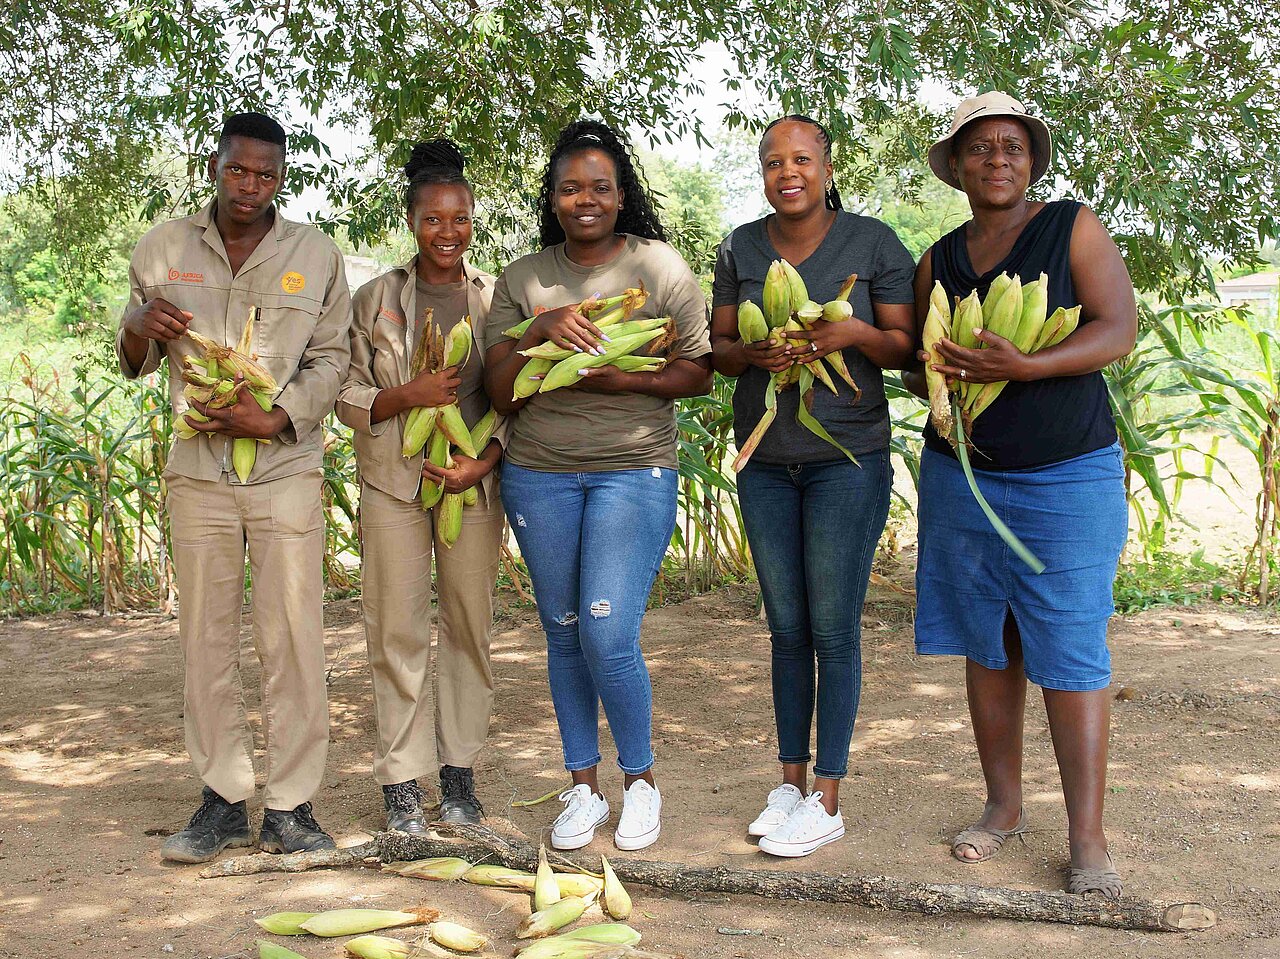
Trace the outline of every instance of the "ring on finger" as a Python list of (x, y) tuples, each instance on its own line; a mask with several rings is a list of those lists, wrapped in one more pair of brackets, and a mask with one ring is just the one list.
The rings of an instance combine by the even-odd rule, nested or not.
[(816, 353), (818, 350), (817, 344), (811, 341), (811, 347), (810, 352)]
[(959, 375), (961, 379), (967, 379), (967, 371), (961, 368)]

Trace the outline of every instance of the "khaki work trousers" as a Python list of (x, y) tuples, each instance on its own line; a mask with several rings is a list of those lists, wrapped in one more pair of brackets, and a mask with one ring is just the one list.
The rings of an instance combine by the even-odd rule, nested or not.
[[(500, 503), (489, 504), (482, 489), (477, 506), (464, 509), (461, 533), (453, 548), (444, 548), (435, 536), (434, 513), (423, 510), (417, 500), (405, 503), (365, 483), (361, 490), (362, 603), (374, 693), (377, 737), (373, 771), (378, 784), (389, 785), (437, 774), (437, 762), (458, 767), (472, 767), (487, 738), (493, 699), (490, 647), (493, 601), (504, 518)], [(433, 682), (431, 638), (431, 573), (433, 545), (435, 549), (439, 623)]]
[(167, 500), (179, 594), (179, 626), (185, 666), (185, 725), (187, 750), (203, 782), (231, 803), (254, 795), (253, 738), (246, 716), (240, 670), (240, 633), (246, 544), (251, 568), (253, 638), (262, 671), (261, 694), (266, 754), (264, 806), (285, 811), (311, 800), (321, 783), (326, 761), (329, 720), (325, 674), (322, 577), (324, 530), (321, 497), (322, 470), (316, 469), (268, 482), (244, 486), (231, 486), (225, 474), (217, 483), (180, 476), (167, 476)]

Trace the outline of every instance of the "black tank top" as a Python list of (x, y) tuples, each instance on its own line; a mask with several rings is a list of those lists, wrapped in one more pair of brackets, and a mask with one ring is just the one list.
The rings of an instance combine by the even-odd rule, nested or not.
[[(1049, 465), (1110, 446), (1118, 439), (1102, 372), (1009, 383), (978, 419), (972, 431), (972, 465), (978, 469), (1002, 471)], [(1018, 276), (1023, 283), (1034, 282), (1042, 272), (1049, 276), (1048, 312), (1078, 304), (1070, 271), (1069, 250), (1073, 226), (1081, 203), (1065, 199), (1049, 203), (1025, 225), (1007, 257), (986, 274), (976, 275), (969, 257), (963, 225), (940, 239), (931, 249), (932, 277), (942, 285), (950, 302), (967, 297), (974, 289), (984, 298), (992, 281), (1003, 272)], [(924, 430), (926, 448), (955, 457), (951, 444), (940, 437), (930, 422)], [(1081, 326), (1091, 319), (1083, 313)]]

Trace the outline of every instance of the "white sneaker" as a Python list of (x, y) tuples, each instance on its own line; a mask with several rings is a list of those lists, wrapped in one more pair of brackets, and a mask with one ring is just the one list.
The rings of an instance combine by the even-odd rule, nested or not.
[(609, 809), (607, 802), (603, 797), (593, 792), (588, 784), (580, 784), (560, 794), (558, 798), (565, 803), (565, 808), (552, 824), (551, 845), (558, 850), (572, 850), (581, 848), (591, 842), (596, 828), (608, 819)]
[(637, 780), (624, 791), (623, 807), (615, 833), (614, 841), (618, 850), (631, 851), (643, 849), (653, 844), (658, 838), (660, 831), (661, 798), (659, 790), (644, 780)]
[(802, 803), (798, 804), (786, 821), (760, 840), (759, 847), (763, 852), (782, 857), (804, 857), (826, 844), (838, 840), (846, 833), (842, 814), (829, 815), (821, 803), (823, 793), (819, 791), (810, 794)]
[(764, 837), (783, 823), (803, 800), (804, 796), (798, 788), (788, 783), (771, 790), (768, 796), (765, 810), (748, 826), (748, 834), (755, 837)]

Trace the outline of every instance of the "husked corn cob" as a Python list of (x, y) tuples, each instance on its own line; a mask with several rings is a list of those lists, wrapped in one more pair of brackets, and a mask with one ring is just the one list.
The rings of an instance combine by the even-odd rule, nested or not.
[(747, 300), (738, 305), (738, 329), (743, 343), (753, 343), (761, 341), (767, 338), (770, 329), (760, 308), (753, 301)]
[(459, 879), (473, 867), (464, 859), (453, 857), (439, 857), (415, 861), (384, 864), (380, 870), (385, 873), (393, 873), (408, 877), (436, 881), (453, 881)]
[(560, 900), (561, 894), (553, 872), (547, 860), (545, 845), (539, 845), (539, 860), (535, 878), (533, 901), (535, 911), (542, 911)]
[(440, 503), (437, 512), (438, 534), (445, 548), (451, 548), (455, 545), (460, 534), (462, 522), (463, 498), (461, 494), (446, 493)]
[(300, 935), (306, 933), (301, 927), (302, 923), (313, 917), (316, 913), (304, 912), (278, 912), (259, 919), (254, 919), (255, 923), (267, 932), (277, 935)]
[(566, 897), (541, 910), (535, 912), (517, 927), (516, 937), (521, 939), (546, 937), (581, 917), (590, 903), (587, 899), (579, 897)]
[(406, 942), (389, 937), (373, 935), (364, 935), (346, 942), (343, 947), (349, 955), (362, 959), (406, 959), (415, 953), (415, 948)]
[(298, 953), (275, 943), (260, 940), (257, 942), (259, 959), (307, 959)]
[[(604, 877), (603, 901), (605, 910), (610, 917), (617, 920), (626, 920), (630, 916), (632, 909), (632, 903), (631, 898), (613, 870), (606, 857), (602, 856), (602, 866)], [(592, 938), (587, 935), (583, 938)]]
[(402, 911), (356, 908), (329, 911), (317, 914), (301, 924), (301, 928), (311, 934), (327, 938), (371, 932), (387, 928), (430, 923), (439, 917), (438, 910), (423, 907), (407, 911)]
[(476, 952), (485, 946), (488, 941), (486, 937), (466, 927), (456, 923), (444, 921), (435, 921), (428, 926), (427, 931), (432, 941), (439, 945), (457, 952)]

